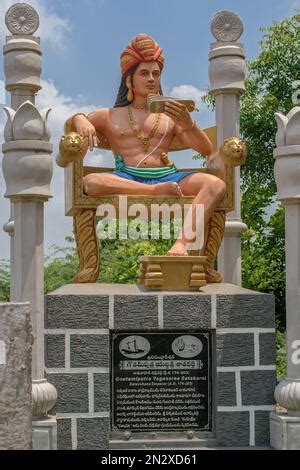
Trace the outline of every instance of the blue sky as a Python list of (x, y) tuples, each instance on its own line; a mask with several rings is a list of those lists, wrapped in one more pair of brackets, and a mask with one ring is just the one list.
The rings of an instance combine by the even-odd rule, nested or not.
[[(210, 22), (215, 13), (221, 10), (231, 10), (240, 15), (244, 24), (244, 32), (240, 40), (244, 45), (247, 59), (253, 59), (259, 52), (259, 44), (262, 34), (258, 29), (262, 26), (270, 26), (273, 20), (280, 20), (292, 14), (295, 9), (300, 9), (300, 0), (254, 0), (250, 2), (242, 0), (153, 0), (149, 1), (139, 0), (30, 0), (26, 1), (36, 8), (40, 16), (40, 27), (36, 34), (41, 36), (43, 56), (42, 71), (43, 89), (36, 103), (41, 108), (49, 105), (52, 109), (50, 117), (55, 155), (64, 120), (77, 111), (89, 111), (97, 107), (113, 105), (120, 79), (119, 62), (120, 53), (134, 35), (143, 32), (148, 33), (157, 40), (163, 49), (166, 60), (162, 81), (164, 94), (181, 95), (189, 94), (197, 100), (208, 86), (208, 55), (211, 43), (214, 39), (210, 31)], [(45, 207), (45, 246), (47, 252), (50, 245), (55, 244), (64, 245), (64, 237), (72, 232), (71, 219), (64, 216), (63, 170), (55, 166), (52, 188), (54, 197)], [(9, 202), (3, 198), (5, 186), (0, 170), (0, 227), (9, 219)], [(14, 2), (10, 0), (1, 0), (0, 11), (0, 40), (3, 46), (7, 31), (4, 24), (4, 13)], [(194, 115), (198, 122), (203, 127), (214, 125), (214, 116), (201, 104), (201, 112)], [(9, 248), (9, 237), (0, 230), (0, 258), (8, 258)], [(94, 152), (89, 158), (89, 163), (97, 161), (105, 165), (111, 165), (113, 160), (102, 152)], [(2, 60), (0, 70), (0, 84), (4, 82)], [(4, 114), (0, 121), (0, 140), (2, 141), (1, 127), (3, 128)]]

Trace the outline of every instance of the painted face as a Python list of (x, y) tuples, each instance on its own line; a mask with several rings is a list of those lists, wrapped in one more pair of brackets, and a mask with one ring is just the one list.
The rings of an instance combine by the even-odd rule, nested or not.
[(141, 62), (137, 68), (133, 76), (133, 88), (135, 96), (146, 96), (150, 93), (158, 93), (160, 84), (160, 68), (156, 62)]

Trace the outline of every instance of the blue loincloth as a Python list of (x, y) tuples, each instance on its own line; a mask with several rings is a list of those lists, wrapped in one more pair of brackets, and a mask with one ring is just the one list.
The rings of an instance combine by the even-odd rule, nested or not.
[(141, 168), (131, 167), (125, 166), (123, 158), (121, 155), (118, 155), (116, 159), (116, 170), (112, 173), (122, 178), (138, 182), (151, 185), (164, 182), (178, 182), (187, 176), (196, 173), (196, 171), (178, 171), (175, 165), (171, 166), (151, 168)]

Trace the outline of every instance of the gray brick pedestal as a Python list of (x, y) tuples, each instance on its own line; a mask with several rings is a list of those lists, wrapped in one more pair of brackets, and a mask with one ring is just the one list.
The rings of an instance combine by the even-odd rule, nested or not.
[[(274, 408), (274, 392), (276, 381), (275, 333), (274, 320), (274, 299), (272, 295), (259, 293), (228, 284), (212, 284), (202, 288), (200, 292), (169, 292), (147, 291), (134, 285), (74, 284), (63, 287), (46, 296), (46, 321), (45, 342), (47, 378), (57, 388), (58, 398), (54, 411), (57, 416), (59, 449), (156, 448), (180, 448), (269, 446), (269, 414)], [(212, 333), (212, 357), (213, 423), (211, 432), (178, 433), (151, 433), (147, 436), (125, 433), (122, 438), (110, 435), (110, 348), (109, 335), (112, 330), (117, 332), (128, 331), (208, 331)]]

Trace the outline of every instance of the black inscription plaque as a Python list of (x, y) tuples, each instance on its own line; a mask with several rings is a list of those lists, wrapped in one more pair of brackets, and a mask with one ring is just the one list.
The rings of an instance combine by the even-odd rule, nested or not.
[(167, 333), (130, 332), (126, 333), (112, 333), (112, 426), (112, 430), (149, 431), (177, 431), (190, 429), (197, 430), (211, 430), (211, 372), (210, 347), (210, 333), (206, 332), (199, 333), (173, 332)]

